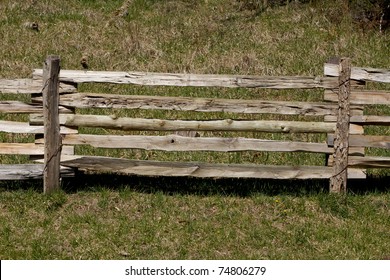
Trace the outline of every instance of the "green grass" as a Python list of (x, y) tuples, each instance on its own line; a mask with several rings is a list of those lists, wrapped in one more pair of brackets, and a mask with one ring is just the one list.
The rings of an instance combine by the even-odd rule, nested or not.
[[(361, 182), (350, 182), (348, 195), (343, 198), (327, 194), (327, 181), (286, 182), (247, 180), (207, 180), (139, 178), (108, 175), (87, 175), (75, 180), (63, 180), (64, 191), (46, 196), (42, 195), (40, 183), (0, 182), (0, 259), (382, 259), (390, 257), (388, 174), (384, 171), (373, 171), (376, 178)], [(0, 78), (25, 78), (31, 76), (32, 69), (40, 68), (47, 54), (60, 54), (62, 69), (81, 69), (80, 59), (86, 55), (91, 70), (143, 71), (230, 74), (281, 75), (323, 75), (323, 65), (330, 56), (347, 56), (352, 58), (353, 65), (389, 68), (389, 31), (381, 34), (376, 30), (362, 30), (353, 23), (347, 12), (340, 16), (340, 11), (347, 11), (344, 1), (315, 1), (311, 4), (291, 4), (262, 11), (240, 9), (238, 1), (212, 0), (184, 0), (180, 1), (134, 0), (123, 18), (116, 15), (124, 1), (22, 1), (0, 0)], [(253, 89), (218, 89), (97, 85), (81, 85), (79, 91), (125, 94), (307, 101), (322, 101), (322, 90), (280, 91)], [(154, 151), (125, 150), (117, 151), (80, 146), (76, 153), (108, 155), (141, 159), (178, 160), (176, 159), (232, 163), (309, 164), (322, 165), (325, 160), (323, 155), (283, 153), (169, 153)], [(231, 118), (240, 119), (272, 119), (272, 115), (249, 115), (131, 110), (115, 110), (118, 116), (157, 118), (210, 119)], [(324, 141), (325, 135), (222, 134), (226, 136), (244, 136), (273, 139)], [(0, 142), (33, 142), (31, 136), (0, 133)], [(0, 156), (0, 163), (28, 163), (27, 156)], [(385, 106), (370, 106), (365, 113), (389, 115), (389, 108)], [(0, 94), (0, 100), (29, 100), (29, 96)], [(29, 116), (0, 114), (0, 119), (27, 121)], [(368, 134), (388, 135), (388, 128), (368, 127)], [(82, 133), (122, 133), (115, 131), (81, 128)], [(112, 110), (89, 109), (78, 113), (113, 114)], [(367, 154), (388, 156), (384, 149), (368, 149)], [(39, 32), (25, 28), (25, 22), (39, 23)], [(389, 85), (368, 84), (368, 88), (389, 90)], [(309, 117), (288, 117), (288, 119), (311, 120)]]
[(390, 236), (388, 230), (390, 225), (389, 212), (390, 196), (385, 194), (350, 195), (344, 198), (323, 193), (300, 195), (279, 194), (274, 196), (258, 192), (254, 192), (244, 196), (230, 193), (216, 192), (206, 195), (183, 191), (170, 194), (162, 190), (142, 191), (127, 187), (112, 189), (105, 187), (90, 188), (71, 193), (58, 192), (52, 195), (43, 196), (34, 190), (23, 190), (3, 191), (0, 199), (1, 211), (0, 217), (1, 231), (0, 258), (5, 259), (383, 259), (389, 257)]

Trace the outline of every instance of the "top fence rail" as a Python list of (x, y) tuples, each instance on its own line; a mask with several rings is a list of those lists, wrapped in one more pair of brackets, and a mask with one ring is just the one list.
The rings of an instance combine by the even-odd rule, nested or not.
[[(311, 77), (289, 76), (263, 76), (241, 75), (225, 75), (203, 74), (150, 73), (148, 72), (117, 72), (95, 71), (61, 70), (60, 77), (60, 82), (77, 83), (102, 83), (129, 84), (149, 86), (182, 86), (205, 87), (251, 88), (289, 89), (308, 89), (319, 88), (332, 89), (338, 87), (337, 79), (330, 77)], [(35, 69), (32, 76), (36, 79), (42, 79), (42, 69)]]
[[(390, 69), (383, 69), (364, 67), (352, 67), (351, 70), (351, 79), (354, 80), (366, 81), (373, 82), (377, 82), (390, 83)], [(339, 75), (339, 65), (336, 64), (326, 63), (324, 67), (324, 74), (328, 76), (332, 76), (335, 77)]]

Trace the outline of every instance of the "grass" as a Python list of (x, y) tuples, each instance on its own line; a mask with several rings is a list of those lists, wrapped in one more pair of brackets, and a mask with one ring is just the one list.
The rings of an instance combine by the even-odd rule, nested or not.
[(79, 189), (75, 192), (59, 192), (45, 197), (34, 190), (3, 190), (0, 200), (2, 241), (0, 247), (0, 256), (4, 259), (384, 259), (389, 257), (389, 193), (373, 193), (365, 195), (333, 196), (326, 193), (316, 193), (301, 195), (282, 194), (274, 195), (258, 192), (244, 194), (228, 193), (226, 181), (218, 192), (205, 194), (183, 190), (170, 193), (160, 189), (147, 190), (147, 185), (141, 179), (138, 189), (127, 187), (112, 188), (90, 186), (86, 189)]
[[(197, 180), (126, 177), (105, 175), (86, 175), (76, 180), (63, 180), (63, 191), (46, 196), (42, 196), (40, 183), (0, 182), (0, 259), (388, 259), (390, 255), (389, 185), (386, 171), (374, 171), (376, 178), (361, 182), (351, 182), (349, 194), (343, 198), (327, 194), (327, 182), (284, 182), (249, 180)], [(340, 17), (339, 10), (348, 11), (343, 1), (315, 1), (311, 4), (291, 4), (262, 11), (240, 9), (238, 1), (212, 0), (184, 0), (180, 1), (132, 0), (126, 15), (117, 16), (124, 1), (24, 1), (0, 0), (0, 36), (4, 42), (0, 51), (0, 78), (28, 78), (33, 68), (40, 68), (47, 54), (60, 54), (62, 69), (81, 69), (80, 60), (85, 55), (91, 70), (103, 70), (275, 75), (322, 75), (324, 62), (331, 56), (351, 56), (354, 65), (389, 68), (389, 31), (380, 34), (377, 30), (360, 30), (346, 13)], [(192, 160), (237, 163), (242, 162), (278, 164), (324, 164), (323, 156), (287, 153), (166, 153), (154, 151), (112, 151), (80, 146), (76, 152), (86, 154), (95, 153), (141, 159)], [(202, 97), (315, 101), (322, 100), (322, 91), (276, 91), (253, 89), (245, 90), (156, 87), (151, 90), (144, 87), (101, 85), (82, 85), (80, 91)], [(134, 110), (117, 110), (116, 115), (158, 118), (209, 119), (228, 118), (258, 118), (251, 115), (188, 113)], [(285, 139), (296, 137), (309, 137), (302, 140), (323, 141), (326, 135), (306, 135), (254, 134), (250, 137)], [(31, 137), (1, 133), (0, 141), (32, 142)], [(16, 163), (29, 161), (25, 156), (0, 156), (0, 163)], [(387, 106), (371, 106), (366, 113), (390, 114)], [(0, 100), (29, 100), (28, 96), (0, 94)], [(0, 114), (1, 120), (27, 120), (29, 116)], [(371, 128), (366, 131), (373, 134), (386, 135), (389, 128)], [(38, 22), (39, 32), (26, 28), (26, 22)], [(113, 114), (108, 111), (91, 109), (79, 113)], [(82, 128), (84, 133), (112, 133), (108, 131)], [(383, 149), (370, 149), (368, 154), (387, 155)], [(388, 85), (368, 84), (369, 88), (389, 89)], [(275, 116), (261, 115), (263, 119)]]

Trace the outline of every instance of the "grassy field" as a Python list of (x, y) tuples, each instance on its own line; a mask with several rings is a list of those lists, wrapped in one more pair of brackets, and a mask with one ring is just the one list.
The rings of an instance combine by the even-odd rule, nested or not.
[[(342, 197), (327, 195), (327, 182), (285, 182), (246, 180), (189, 180), (87, 175), (76, 181), (64, 180), (63, 191), (47, 196), (41, 195), (41, 183), (22, 183), (0, 182), (0, 259), (390, 259), (390, 199), (387, 172), (373, 172), (376, 177), (364, 182), (351, 182), (349, 195)], [(22, 1), (0, 0), (0, 37), (3, 43), (0, 49), (0, 78), (30, 78), (33, 69), (42, 67), (43, 61), (48, 54), (60, 54), (62, 69), (82, 69), (80, 60), (86, 57), (90, 70), (102, 70), (277, 75), (322, 75), (324, 62), (332, 56), (349, 56), (355, 66), (390, 68), (390, 31), (379, 33), (378, 28), (367, 29), (353, 23), (345, 1), (314, 1), (310, 4), (291, 4), (262, 11), (245, 7), (236, 0), (152, 0), (114, 1), (84, 0)], [(126, 151), (116, 152), (80, 146), (78, 153), (95, 153), (140, 159), (191, 160), (226, 162), (321, 164), (325, 159), (321, 156), (259, 153), (255, 155), (248, 153), (166, 153), (151, 151)], [(155, 88), (152, 92), (143, 87), (84, 85), (79, 90), (97, 92), (222, 97), (230, 97), (313, 101), (322, 99), (322, 91), (293, 91), (229, 90)], [(153, 112), (127, 110), (114, 112), (120, 116), (200, 118), (221, 118), (221, 114), (204, 114)], [(0, 134), (0, 141), (33, 141), (23, 135)], [(26, 162), (28, 157), (0, 156), (0, 163)], [(366, 109), (368, 113), (372, 112), (389, 115), (389, 108), (377, 106)], [(2, 120), (19, 120), (27, 117), (0, 114)], [(390, 156), (388, 151), (373, 149), (367, 153)], [(372, 85), (367, 86), (389, 90), (389, 85)], [(320, 141), (325, 135), (311, 135), (313, 141)], [(31, 22), (38, 22), (39, 30), (30, 29)], [(15, 99), (12, 95), (0, 94), (0, 99)], [(84, 128), (83, 132), (108, 133)], [(380, 134), (387, 133), (389, 128), (381, 128)], [(270, 135), (288, 139), (288, 135)], [(107, 113), (100, 110), (87, 113)], [(17, 96), (23, 101), (29, 97)], [(371, 133), (380, 133), (372, 127)]]
[[(302, 192), (302, 186), (287, 185), (271, 192), (263, 189), (270, 187), (275, 188), (275, 183), (258, 186), (254, 182), (226, 181), (222, 183), (194, 181), (186, 183), (167, 180), (147, 180), (122, 178), (122, 183), (111, 177), (111, 184), (96, 184), (100, 178), (87, 178), (83, 189), (80, 185), (75, 190), (44, 196), (34, 189), (10, 189), (1, 191), (0, 204), (0, 226), (1, 234), (0, 255), (2, 259), (190, 259), (389, 259), (389, 192), (383, 193), (376, 192), (363, 195), (333, 196), (316, 188), (318, 192)], [(292, 193), (282, 192), (288, 187), (301, 189)]]

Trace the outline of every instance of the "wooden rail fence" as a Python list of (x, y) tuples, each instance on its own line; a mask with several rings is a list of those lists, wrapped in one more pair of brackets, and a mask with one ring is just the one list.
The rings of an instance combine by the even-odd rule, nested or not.
[[(29, 122), (0, 120), (0, 134), (34, 135), (34, 142), (24, 143), (5, 141), (0, 144), (0, 155), (29, 155), (33, 163), (23, 164), (0, 164), (0, 180), (43, 179), (45, 193), (60, 188), (60, 177), (75, 176), (75, 170), (100, 172), (109, 172), (145, 176), (186, 176), (204, 178), (324, 179), (330, 179), (330, 192), (346, 193), (347, 179), (362, 179), (366, 177), (365, 168), (390, 168), (390, 158), (365, 156), (365, 148), (390, 149), (390, 135), (366, 135), (363, 127), (367, 125), (390, 126), (390, 116), (364, 115), (365, 105), (390, 105), (390, 92), (365, 90), (364, 86), (366, 82), (390, 83), (390, 70), (352, 67), (349, 59), (343, 58), (336, 63), (325, 63), (324, 77), (300, 77), (296, 76), (282, 77), (156, 73), (59, 70), (59, 57), (49, 55), (42, 69), (33, 70), (33, 79), (0, 80), (0, 93), (31, 95), (31, 102), (0, 100), (0, 112), (4, 115), (29, 114)], [(254, 164), (222, 164), (202, 162), (173, 162), (79, 155), (75, 155), (75, 145), (89, 145), (93, 147), (117, 149), (133, 149), (170, 151), (203, 151), (226, 152), (252, 151), (257, 152), (274, 152), (317, 153), (326, 155), (327, 159), (322, 166), (303, 165), (299, 166)], [(215, 98), (203, 98), (110, 94), (78, 92), (78, 85), (83, 83), (104, 83), (149, 86), (212, 87), (274, 89), (324, 89), (323, 102), (280, 101)], [(86, 108), (164, 110), (253, 114), (257, 119), (180, 120), (118, 117), (114, 115), (101, 115), (79, 114), (76, 110)], [(250, 137), (189, 137), (187, 132), (212, 131), (281, 133), (285, 134), (322, 133), (327, 135), (327, 142), (309, 142), (298, 140), (283, 141)], [(79, 127), (93, 127), (126, 131), (159, 132), (159, 135), (100, 135), (79, 133)], [(263, 120), (260, 114), (308, 116), (322, 117), (320, 121)]]

